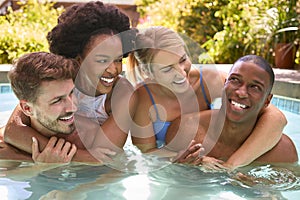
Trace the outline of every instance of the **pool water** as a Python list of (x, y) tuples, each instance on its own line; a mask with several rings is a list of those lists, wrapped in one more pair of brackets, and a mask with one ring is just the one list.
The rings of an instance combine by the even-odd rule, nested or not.
[[(214, 173), (206, 171), (200, 167), (196, 167), (177, 164), (171, 164), (168, 159), (141, 154), (137, 149), (128, 142), (125, 147), (124, 153), (115, 157), (113, 162), (107, 166), (96, 166), (78, 165), (74, 164), (54, 167), (50, 169), (24, 162), (20, 167), (13, 169), (0, 169), (0, 199), (7, 199), (11, 200), (20, 199), (106, 199), (114, 200), (131, 199), (147, 199), (151, 200), (164, 199), (183, 199), (238, 200), (269, 199), (289, 199), (296, 200), (300, 199), (300, 167), (291, 165), (278, 166), (268, 165), (252, 165), (231, 173)], [(298, 114), (283, 110), (289, 122), (284, 131), (292, 138), (296, 145), (298, 152), (300, 152), (300, 140), (299, 136), (300, 132), (300, 115)], [(0, 126), (4, 125), (17, 101), (11, 94), (0, 94)]]
[[(286, 166), (282, 167), (277, 167), (269, 165), (255, 166), (248, 167), (240, 170), (246, 175), (256, 179), (252, 181), (240, 179), (236, 172), (231, 174), (225, 173), (214, 173), (208, 172), (198, 167), (175, 164), (170, 164), (168, 160), (158, 159), (136, 154), (134, 147), (127, 147), (127, 153), (131, 151), (131, 155), (122, 155), (129, 161), (119, 166), (114, 163), (108, 166), (67, 165), (44, 171), (37, 171), (33, 169), (34, 173), (28, 173), (28, 169), (33, 168), (32, 164), (24, 163), (22, 167), (15, 169), (0, 171), (2, 178), (0, 178), (0, 194), (6, 194), (4, 199), (41, 199), (77, 199), (114, 199), (118, 200), (123, 199), (149, 199), (153, 200), (162, 199), (225, 199), (231, 200), (238, 199), (299, 199), (300, 195), (299, 169), (295, 167), (290, 169)], [(25, 174), (20, 178), (13, 174), (22, 173), (23, 169)], [(148, 163), (151, 159), (151, 166), (139, 165)], [(130, 158), (134, 153), (134, 162)], [(124, 173), (123, 167), (127, 168)]]

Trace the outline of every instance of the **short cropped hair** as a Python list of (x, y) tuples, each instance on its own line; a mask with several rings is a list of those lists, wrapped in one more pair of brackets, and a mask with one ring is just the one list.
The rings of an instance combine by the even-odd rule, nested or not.
[(255, 55), (245, 55), (237, 60), (233, 65), (234, 67), (235, 63), (242, 62), (250, 62), (255, 64), (266, 71), (269, 75), (270, 84), (269, 91), (270, 93), (271, 91), (274, 83), (275, 77), (274, 72), (270, 64), (262, 57)]
[(62, 56), (56, 55), (51, 53), (43, 52), (36, 52), (23, 55), (17, 60), (13, 63), (13, 67), (8, 73), (8, 77), (10, 81), (13, 91), (19, 100), (26, 100), (33, 103), (36, 101), (39, 91), (40, 84), (44, 81), (63, 80), (71, 79), (75, 80), (77, 74), (79, 69), (79, 63), (74, 59), (67, 59)]

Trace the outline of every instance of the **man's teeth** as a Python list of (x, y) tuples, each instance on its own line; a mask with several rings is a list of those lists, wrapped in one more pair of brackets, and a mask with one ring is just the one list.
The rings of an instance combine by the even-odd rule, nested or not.
[(108, 83), (112, 83), (114, 79), (115, 78), (108, 78), (102, 77), (99, 79)]
[(237, 103), (239, 102), (231, 101), (231, 104), (235, 106), (235, 107), (239, 107), (245, 109), (247, 106), (243, 104)]
[(177, 84), (180, 84), (185, 82), (186, 80), (186, 78), (183, 79), (178, 81), (173, 81)]
[(60, 120), (65, 120), (65, 121), (69, 120), (74, 116), (72, 115), (69, 116), (60, 118)]

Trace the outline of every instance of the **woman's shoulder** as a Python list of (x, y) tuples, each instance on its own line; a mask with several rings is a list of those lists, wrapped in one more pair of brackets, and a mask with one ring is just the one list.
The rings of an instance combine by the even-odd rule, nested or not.
[(190, 83), (191, 84), (198, 82), (198, 81), (200, 77), (200, 73), (199, 68), (195, 67), (192, 67), (190, 71), (188, 77), (189, 75)]
[(119, 76), (116, 82), (113, 87), (113, 90), (118, 90), (122, 89), (120, 90), (124, 89), (125, 91), (130, 90), (128, 91), (133, 91), (134, 89), (133, 85), (131, 83), (127, 78), (120, 76)]
[(209, 80), (217, 80), (218, 77), (222, 83), (225, 82), (226, 76), (227, 78), (227, 73), (219, 70), (217, 68), (213, 67), (203, 67), (202, 70), (202, 72), (204, 79)]
[(138, 83), (135, 87), (135, 92), (139, 97), (139, 101), (140, 99), (141, 103), (145, 103), (151, 100), (150, 98), (158, 99), (158, 95), (157, 91), (161, 90), (160, 89), (158, 84), (156, 83), (154, 83), (149, 80), (145, 80), (145, 81)]
[(223, 76), (224, 73), (223, 73), (215, 68), (211, 66), (197, 66), (192, 68), (189, 73), (189, 77), (193, 79), (194, 80), (198, 80), (202, 77), (203, 78), (212, 78), (218, 76)]
[(196, 67), (193, 65), (189, 73), (189, 76), (192, 77), (199, 77), (200, 73), (200, 70), (199, 69), (201, 68), (197, 67)]
[(126, 78), (122, 76), (119, 76), (117, 82), (115, 83), (120, 84), (130, 85), (133, 86), (130, 81)]
[(148, 93), (149, 91), (151, 94), (152, 87), (150, 82), (149, 84), (146, 80), (145, 82), (143, 81), (144, 82), (140, 82), (136, 84), (135, 88), (135, 92), (138, 94), (143, 96), (143, 95)]

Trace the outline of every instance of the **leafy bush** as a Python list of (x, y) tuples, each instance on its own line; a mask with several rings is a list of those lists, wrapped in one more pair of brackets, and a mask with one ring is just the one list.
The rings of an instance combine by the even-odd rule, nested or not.
[(16, 58), (20, 56), (25, 53), (37, 51), (48, 51), (48, 44), (46, 39), (46, 35), (49, 30), (57, 24), (57, 18), (62, 11), (62, 8), (58, 8), (56, 9), (53, 7), (54, 3), (47, 2), (43, 2), (36, 0), (29, 0), (24, 3), (19, 2), (21, 8), (15, 11), (10, 8), (8, 10), (8, 14), (4, 16), (0, 16), (0, 63), (10, 63)]
[[(296, 7), (296, 0), (231, 0), (227, 5), (219, 9), (216, 13), (216, 17), (221, 18), (223, 25), (223, 30), (218, 32), (207, 42), (202, 46), (208, 50), (210, 56), (213, 57), (216, 63), (231, 63), (240, 57), (246, 54), (254, 54), (262, 56), (268, 60), (274, 67), (274, 42), (279, 42), (280, 40), (277, 33), (275, 38), (275, 33), (283, 26), (285, 27), (295, 25), (291, 28), (297, 28), (299, 21), (294, 20), (292, 25), (287, 23), (290, 19), (296, 19), (297, 14)], [(288, 31), (289, 36), (288, 38), (298, 42), (299, 39), (299, 32), (293, 31), (295, 32)], [(298, 65), (298, 56), (295, 61)]]
[[(272, 13), (275, 8), (279, 16), (286, 15), (290, 15), (291, 8), (288, 12), (287, 7), (289, 6), (296, 10), (295, 3), (297, 0), (238, 0), (186, 0), (182, 1), (178, 0), (137, 0), (142, 19), (145, 22), (144, 26), (155, 25), (162, 25), (170, 28), (177, 32), (185, 34), (193, 40), (197, 42), (203, 49), (199, 51), (198, 60), (201, 63), (213, 62), (216, 63), (232, 63), (240, 57), (246, 54), (255, 54), (263, 56), (273, 63), (273, 50), (269, 40), (270, 35), (274, 34), (274, 26), (279, 19)], [(192, 61), (195, 62), (195, 57)]]
[[(213, 16), (218, 9), (220, 7), (227, 3), (228, 0), (217, 0), (213, 2), (210, 0), (184, 0), (186, 1), (178, 0), (137, 0), (138, 10), (141, 14), (141, 19), (142, 23), (138, 27), (143, 27), (161, 25), (170, 28), (175, 31), (182, 35), (186, 43), (191, 54), (191, 58), (194, 63), (198, 63), (200, 54), (205, 54), (206, 50), (201, 47), (201, 45), (208, 40), (213, 37), (216, 32), (222, 29), (222, 21)], [(206, 61), (204, 62), (212, 62), (211, 59), (207, 59), (207, 56), (202, 56)]]

